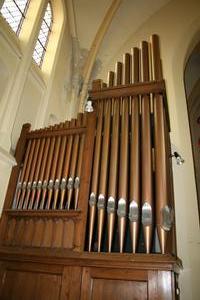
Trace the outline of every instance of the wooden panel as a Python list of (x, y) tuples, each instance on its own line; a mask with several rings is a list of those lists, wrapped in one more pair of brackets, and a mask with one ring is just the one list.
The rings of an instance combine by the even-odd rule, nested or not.
[(148, 289), (149, 291), (149, 299), (152, 300), (156, 299), (163, 300), (175, 299), (175, 293), (174, 288), (172, 284), (172, 272), (168, 271), (149, 271)]
[(63, 220), (61, 219), (57, 219), (54, 221), (53, 236), (52, 243), (52, 247), (62, 247), (62, 243), (63, 231)]
[(44, 232), (44, 220), (42, 219), (36, 219), (35, 222), (34, 232), (32, 242), (32, 246), (37, 247), (41, 246), (43, 240)]
[(4, 275), (3, 284), (0, 293), (0, 299), (9, 300), (18, 300), (24, 299), (22, 300), (38, 299), (36, 300), (43, 299), (54, 300), (59, 299), (60, 290), (61, 286), (61, 277), (58, 275), (43, 274), (39, 273), (26, 272), (22, 271), (8, 270)]
[(32, 218), (30, 219), (26, 219), (25, 222), (25, 229), (23, 243), (24, 246), (30, 246), (32, 245), (32, 241), (33, 237), (35, 224), (33, 219)]
[(15, 232), (13, 238), (13, 244), (19, 246), (20, 246), (22, 241), (25, 227), (25, 223), (23, 219), (17, 219), (16, 225), (15, 228)]
[(147, 283), (145, 282), (129, 281), (122, 280), (94, 279), (92, 283), (91, 299), (98, 300), (108, 300), (112, 299), (119, 300), (142, 300), (147, 299)]
[(158, 279), (158, 299), (164, 300), (173, 299), (172, 296), (174, 293), (174, 291), (172, 291), (172, 274), (171, 272), (163, 271), (158, 271), (157, 276), (158, 276), (157, 281)]
[(10, 219), (9, 219), (7, 227), (7, 229), (5, 237), (5, 242), (4, 240), (5, 245), (11, 245), (12, 243), (15, 231), (16, 221), (16, 219), (12, 218)]
[(44, 299), (53, 300), (60, 299), (59, 294), (60, 296), (61, 282), (61, 276), (55, 275), (43, 274), (39, 274), (37, 277), (37, 281), (35, 295), (35, 299), (39, 299), (43, 300)]
[(82, 268), (78, 267), (65, 267), (63, 272), (62, 281), (61, 293), (60, 300), (72, 299), (73, 300), (79, 300), (80, 298), (81, 277)]
[(147, 272), (140, 270), (135, 270), (135, 271), (127, 269), (123, 270), (119, 269), (115, 269), (95, 268), (84, 268), (82, 281), (81, 294), (81, 300), (93, 299), (98, 300), (108, 300), (113, 299), (120, 300), (139, 299), (137, 300), (147, 299), (148, 288), (147, 281)]
[(67, 220), (64, 222), (63, 237), (63, 247), (65, 248), (72, 249), (74, 245), (74, 221), (72, 220)]
[(45, 222), (44, 228), (44, 232), (42, 246), (45, 247), (51, 247), (52, 240), (53, 226), (53, 220), (49, 219), (46, 219)]

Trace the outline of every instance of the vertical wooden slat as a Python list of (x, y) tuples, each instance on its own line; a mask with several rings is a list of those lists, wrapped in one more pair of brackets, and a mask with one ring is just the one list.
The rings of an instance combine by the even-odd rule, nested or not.
[(87, 220), (87, 213), (89, 192), (91, 173), (92, 163), (93, 151), (94, 143), (95, 131), (95, 127), (94, 125), (96, 121), (96, 112), (92, 112), (94, 113), (87, 113), (87, 123), (86, 138), (84, 148), (83, 157), (85, 158), (83, 161), (81, 174), (83, 174), (82, 177), (82, 183), (80, 187), (80, 196), (79, 207), (82, 212), (81, 220), (83, 220), (76, 226), (75, 239), (75, 243), (77, 250), (84, 251), (85, 241), (86, 224)]

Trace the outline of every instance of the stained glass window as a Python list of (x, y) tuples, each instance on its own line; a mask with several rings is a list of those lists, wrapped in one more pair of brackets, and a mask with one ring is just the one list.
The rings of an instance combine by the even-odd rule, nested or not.
[(30, 1), (24, 0), (5, 0), (1, 9), (1, 13), (4, 18), (5, 19), (16, 34), (19, 34), (23, 21), (24, 21), (28, 6), (29, 2)]
[(51, 32), (53, 18), (52, 17), (52, 11), (50, 2), (49, 2), (46, 9), (42, 22), (38, 37), (35, 47), (34, 51), (33, 56), (34, 61), (40, 66), (42, 65), (43, 59), (46, 51), (49, 35)]

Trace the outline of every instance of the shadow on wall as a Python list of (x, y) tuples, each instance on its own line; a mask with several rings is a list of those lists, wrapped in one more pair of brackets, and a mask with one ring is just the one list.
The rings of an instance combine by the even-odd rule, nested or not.
[(48, 122), (48, 126), (51, 126), (57, 124), (55, 123), (59, 123), (58, 119), (55, 114), (50, 114), (49, 117)]
[(0, 57), (0, 79), (1, 77), (0, 84), (0, 102), (1, 104), (1, 99), (3, 95), (7, 85), (9, 77), (9, 72), (7, 67), (4, 62), (3, 62)]

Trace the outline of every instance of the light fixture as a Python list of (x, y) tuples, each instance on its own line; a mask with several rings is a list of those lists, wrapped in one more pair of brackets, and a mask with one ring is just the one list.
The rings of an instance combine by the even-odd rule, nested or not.
[(176, 159), (177, 166), (178, 165), (182, 165), (185, 161), (182, 157), (178, 152), (174, 151), (172, 155), (170, 155)]
[(91, 98), (89, 96), (85, 105), (85, 112), (93, 112), (94, 110), (92, 104)]

